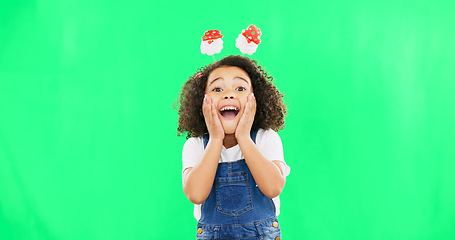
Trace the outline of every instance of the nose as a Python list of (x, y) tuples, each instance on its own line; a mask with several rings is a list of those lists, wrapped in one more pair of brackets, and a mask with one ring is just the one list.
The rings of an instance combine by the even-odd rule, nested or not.
[(235, 94), (231, 91), (226, 91), (224, 97), (224, 99), (234, 99), (235, 98)]

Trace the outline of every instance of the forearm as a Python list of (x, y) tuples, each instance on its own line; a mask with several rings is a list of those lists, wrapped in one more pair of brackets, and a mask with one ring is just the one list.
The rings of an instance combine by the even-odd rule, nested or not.
[(185, 194), (190, 201), (196, 204), (203, 203), (210, 193), (212, 187), (216, 172), (221, 152), (222, 146), (222, 140), (210, 139), (207, 145), (203, 156), (201, 160), (197, 165), (190, 169), (185, 170), (183, 174), (183, 189)]
[(239, 138), (238, 141), (240, 147), (246, 162), (251, 172), (256, 183), (263, 194), (268, 197), (271, 198), (278, 196), (281, 192), (284, 187), (285, 183), (285, 177), (282, 171), (278, 165), (271, 161), (265, 158), (256, 146), (249, 136), (244, 138)]

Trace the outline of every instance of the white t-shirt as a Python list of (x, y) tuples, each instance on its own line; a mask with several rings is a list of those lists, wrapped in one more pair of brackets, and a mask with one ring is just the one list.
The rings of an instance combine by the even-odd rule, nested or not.
[[(285, 167), (284, 172), (285, 176), (288, 176), (290, 172), (290, 167), (286, 164), (284, 160), (282, 143), (278, 134), (274, 131), (270, 129), (268, 130), (259, 129), (256, 138), (256, 145), (258, 149), (263, 155), (267, 159), (271, 161), (282, 161)], [(182, 153), (183, 171), (188, 168), (196, 166), (200, 161), (204, 152), (203, 138), (189, 138), (184, 145)], [(238, 144), (228, 149), (226, 149), (223, 145), (219, 162), (232, 162), (244, 159), (243, 155)], [(194, 209), (194, 216), (198, 221), (201, 216), (201, 204), (195, 204)], [(278, 216), (280, 212), (280, 203), (279, 196), (272, 199), (275, 205), (276, 211), (276, 215)]]

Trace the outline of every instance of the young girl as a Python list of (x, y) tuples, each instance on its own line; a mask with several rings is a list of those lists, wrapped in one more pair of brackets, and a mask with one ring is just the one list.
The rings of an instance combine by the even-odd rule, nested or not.
[(178, 134), (186, 133), (188, 139), (183, 148), (182, 156), (183, 160), (183, 190), (189, 200), (195, 204), (194, 215), (198, 221), (197, 239), (280, 239), (281, 235), (277, 217), (280, 204), (278, 196), (281, 192), (290, 169), (284, 161), (281, 140), (276, 132), (283, 128), (286, 108), (282, 100), (282, 95), (272, 83), (273, 79), (254, 61), (242, 56), (230, 56), (198, 70), (184, 85), (180, 97), (179, 120)]

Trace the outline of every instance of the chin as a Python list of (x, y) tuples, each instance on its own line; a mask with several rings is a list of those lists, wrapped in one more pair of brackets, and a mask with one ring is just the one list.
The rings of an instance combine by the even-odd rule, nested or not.
[(235, 131), (228, 131), (230, 132), (225, 132), (225, 135), (231, 135), (235, 134)]
[(237, 125), (236, 123), (234, 127), (233, 124), (223, 124), (223, 127), (225, 131), (225, 134), (235, 134), (236, 126)]
[(225, 134), (228, 135), (236, 134), (235, 133), (235, 129), (227, 129), (229, 130), (225, 130)]

